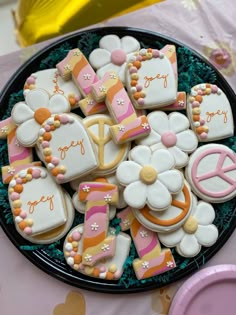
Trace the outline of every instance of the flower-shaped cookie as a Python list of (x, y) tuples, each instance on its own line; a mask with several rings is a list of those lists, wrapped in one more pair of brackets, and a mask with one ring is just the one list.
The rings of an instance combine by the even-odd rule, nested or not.
[(197, 148), (198, 142), (197, 138), (195, 134), (192, 130), (188, 129), (190, 125), (188, 120), (186, 116), (182, 114), (177, 112), (173, 112), (168, 115), (164, 112), (160, 111), (155, 111), (150, 113), (147, 117), (151, 128), (151, 133), (146, 137), (137, 142), (140, 144), (149, 146), (153, 150), (164, 148), (168, 149), (168, 150), (175, 159), (176, 164), (175, 167), (177, 168), (181, 168), (187, 165), (188, 159), (188, 153), (192, 152)]
[(138, 41), (134, 38), (130, 36), (126, 36), (120, 39), (117, 35), (107, 35), (102, 38), (99, 43), (99, 48), (95, 49), (89, 56), (89, 60), (92, 66), (97, 69), (97, 74), (100, 78), (103, 77), (106, 72), (111, 71), (116, 71), (120, 79), (124, 84), (125, 80), (125, 73), (126, 63), (131, 54), (135, 52), (140, 49), (140, 45)]
[(197, 203), (197, 199), (193, 194), (193, 204), (191, 214), (185, 222), (182, 227), (173, 232), (164, 234), (165, 233), (158, 233), (159, 239), (165, 246), (170, 247), (176, 247), (177, 252), (184, 257), (193, 257), (197, 255), (200, 251), (202, 246), (209, 247), (213, 245), (217, 241), (218, 235), (218, 230), (216, 226), (212, 224), (215, 217), (215, 213), (214, 209), (211, 204), (201, 201)]
[(117, 178), (120, 183), (126, 187), (124, 191), (124, 198), (127, 204), (132, 207), (137, 209), (141, 209), (147, 204), (151, 209), (160, 211), (168, 208), (172, 200), (171, 194), (176, 194), (182, 189), (184, 181), (181, 172), (171, 169), (176, 165), (173, 157), (167, 149), (162, 149), (152, 152), (150, 148), (146, 146), (135, 146), (130, 152), (130, 161), (122, 162), (117, 169)]
[(13, 120), (18, 126), (16, 134), (18, 141), (23, 145), (27, 147), (35, 144), (38, 138), (39, 134), (40, 126), (53, 114), (58, 114), (70, 111), (70, 105), (68, 101), (64, 96), (60, 94), (56, 94), (51, 97), (49, 95), (45, 90), (41, 89), (35, 89), (28, 92), (25, 97), (25, 102), (20, 102), (14, 105), (11, 115)]

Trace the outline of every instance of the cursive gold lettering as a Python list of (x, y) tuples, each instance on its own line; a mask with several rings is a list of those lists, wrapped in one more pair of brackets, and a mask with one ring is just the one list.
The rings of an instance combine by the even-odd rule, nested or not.
[(84, 155), (85, 153), (85, 148), (83, 143), (84, 139), (83, 139), (79, 141), (71, 141), (70, 145), (68, 146), (60, 147), (59, 146), (58, 151), (62, 152), (60, 154), (61, 161), (62, 159), (63, 161), (66, 157), (66, 152), (72, 148), (75, 147), (80, 146), (80, 151), (81, 155)]
[(40, 203), (50, 202), (49, 203), (49, 208), (51, 211), (55, 208), (54, 207), (53, 201), (54, 195), (50, 196), (46, 196), (48, 197), (42, 196), (39, 200), (35, 201), (29, 201), (28, 200), (27, 205), (29, 205), (29, 213), (31, 214), (35, 211), (35, 207)]
[(169, 74), (161, 75), (162, 74), (158, 74), (154, 77), (150, 76), (151, 77), (146, 76), (144, 77), (145, 83), (144, 82), (144, 87), (147, 88), (150, 86), (150, 82), (151, 82), (156, 79), (158, 79), (156, 80), (162, 79), (164, 80), (163, 85), (165, 89), (168, 85), (168, 83), (167, 79)]
[(213, 117), (216, 115), (220, 115), (219, 116), (223, 115), (223, 119), (224, 123), (227, 123), (227, 115), (228, 111), (219, 110), (219, 108), (217, 111), (213, 112), (206, 112), (206, 116), (207, 116), (206, 120), (207, 122), (211, 122)]

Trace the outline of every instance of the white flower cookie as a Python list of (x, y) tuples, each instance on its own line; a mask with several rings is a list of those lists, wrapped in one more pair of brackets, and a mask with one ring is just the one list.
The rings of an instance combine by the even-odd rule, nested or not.
[(116, 71), (118, 75), (120, 80), (125, 84), (125, 70), (127, 62), (131, 54), (139, 50), (140, 46), (139, 42), (133, 37), (129, 36), (126, 36), (120, 39), (117, 35), (106, 35), (100, 40), (99, 45), (100, 48), (93, 50), (89, 57), (89, 61), (92, 66), (97, 70), (97, 74), (101, 79), (106, 72), (112, 71)]
[(226, 138), (232, 136), (234, 132), (234, 124), (232, 112), (230, 104), (224, 92), (220, 88), (215, 85), (202, 83), (197, 85), (192, 88), (188, 101), (187, 108), (187, 112), (192, 128), (195, 132), (200, 142), (206, 142), (213, 141)]
[(171, 195), (180, 192), (184, 183), (183, 175), (177, 170), (173, 170), (175, 163), (173, 156), (166, 149), (162, 149), (152, 152), (150, 148), (145, 146), (135, 146), (130, 152), (129, 161), (122, 162), (118, 167), (116, 175), (119, 182), (126, 187), (124, 191), (124, 198), (128, 205), (134, 208), (139, 209), (143, 208), (146, 204), (153, 210), (161, 211), (167, 209), (171, 203), (172, 199)]
[(46, 244), (54, 242), (64, 236), (70, 228), (72, 224), (74, 216), (74, 210), (69, 196), (62, 190), (61, 186), (57, 185), (44, 167), (31, 167), (22, 170), (13, 177), (9, 184), (9, 201), (14, 218), (14, 222), (17, 230), (24, 238), (34, 243)]
[(64, 81), (61, 76), (58, 72), (56, 68), (49, 69), (41, 70), (31, 74), (27, 79), (24, 85), (24, 92), (25, 96), (31, 89), (40, 88), (45, 90), (51, 95), (56, 94), (60, 94), (65, 96), (68, 100), (72, 109), (77, 108), (79, 104), (78, 102), (81, 98), (81, 94), (76, 86), (72, 80)]
[(177, 168), (181, 168), (187, 165), (188, 161), (188, 153), (192, 152), (196, 149), (198, 145), (198, 141), (196, 136), (192, 130), (189, 130), (190, 125), (188, 120), (186, 116), (182, 114), (177, 112), (173, 112), (168, 115), (162, 111), (154, 111), (147, 115), (149, 123), (151, 127), (151, 132), (148, 136), (136, 141), (140, 144), (149, 146), (153, 151), (162, 148), (166, 148), (171, 154), (175, 159), (176, 164), (175, 167)]
[(177, 252), (184, 257), (195, 257), (200, 251), (202, 246), (209, 247), (213, 245), (217, 241), (218, 235), (218, 230), (216, 226), (212, 223), (215, 218), (215, 212), (213, 207), (208, 203), (201, 201), (197, 202), (197, 198), (193, 194), (193, 205), (192, 209), (191, 214), (185, 223), (177, 230), (173, 232), (164, 234), (165, 233), (159, 233), (159, 239), (163, 245), (170, 247), (176, 247)]
[(68, 101), (63, 95), (57, 94), (50, 97), (46, 91), (42, 89), (35, 89), (28, 92), (25, 97), (25, 102), (20, 102), (14, 105), (11, 115), (13, 120), (18, 127), (16, 134), (18, 141), (23, 145), (27, 147), (35, 145), (37, 141), (41, 124), (43, 124), (52, 114), (70, 112), (70, 106)]
[(185, 170), (185, 176), (195, 194), (200, 198), (208, 202), (217, 203), (221, 203), (230, 200), (236, 196), (236, 155), (231, 149), (224, 145), (218, 144), (207, 144), (200, 147), (190, 156), (189, 162)]

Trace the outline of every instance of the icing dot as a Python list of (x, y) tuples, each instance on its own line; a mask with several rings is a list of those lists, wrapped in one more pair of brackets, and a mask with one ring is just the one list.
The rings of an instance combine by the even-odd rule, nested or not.
[(139, 98), (137, 101), (139, 105), (144, 105), (145, 104), (145, 100), (143, 98)]
[(27, 84), (31, 85), (29, 84), (35, 84), (35, 78), (31, 76), (27, 79), (26, 83), (27, 81)]
[(99, 276), (100, 279), (105, 279), (106, 277), (106, 272), (102, 273), (100, 273)]
[(91, 275), (93, 273), (94, 269), (94, 268), (89, 266), (85, 266), (84, 271), (87, 275)]
[(197, 121), (192, 124), (196, 127), (199, 127), (200, 126), (200, 122)]
[(159, 56), (159, 51), (155, 49), (152, 51), (152, 53), (154, 58), (158, 58)]
[(19, 176), (22, 178), (24, 178), (27, 174), (27, 170), (23, 170), (19, 172)]
[(140, 172), (140, 180), (144, 183), (148, 185), (152, 184), (156, 181), (157, 177), (157, 172), (151, 165), (147, 165), (143, 167)]
[(218, 89), (217, 92), (218, 96), (219, 95), (222, 93), (220, 89)]
[(10, 187), (14, 187), (16, 184), (16, 180), (12, 180), (9, 185)]
[(32, 219), (28, 219), (24, 222), (26, 222), (27, 226), (31, 226), (29, 227), (33, 226), (33, 220)]
[(47, 132), (51, 130), (51, 129), (50, 125), (47, 125), (47, 123), (44, 127), (45, 131), (47, 131)]
[(23, 220), (24, 219), (27, 217), (27, 213), (25, 211), (21, 211), (20, 216)]
[(21, 193), (23, 190), (23, 186), (20, 184), (16, 184), (14, 188), (14, 191), (18, 193)]
[(126, 54), (124, 50), (120, 49), (114, 49), (116, 50), (112, 51), (111, 56), (111, 62), (115, 64), (116, 65), (122, 65), (126, 60)]
[(147, 50), (145, 49), (141, 49), (139, 53), (141, 54), (139, 55), (146, 55)]
[(121, 273), (118, 269), (114, 274), (114, 278), (117, 279), (119, 279), (121, 277)]
[(215, 85), (211, 85), (211, 89), (212, 93), (217, 93), (218, 89), (219, 88)]
[(197, 90), (198, 95), (203, 95), (203, 91), (201, 90)]
[(80, 240), (81, 236), (82, 235), (78, 232), (76, 231), (72, 233), (72, 236), (73, 240), (77, 241)]
[(137, 85), (136, 88), (139, 93), (143, 88), (141, 85)]
[(73, 247), (71, 243), (66, 243), (65, 248), (67, 251), (72, 251)]
[(41, 145), (42, 145), (43, 148), (48, 148), (49, 146), (49, 142), (47, 141), (43, 141)]
[(40, 176), (42, 178), (46, 178), (47, 177), (47, 173), (45, 171), (41, 171)]
[(60, 123), (61, 125), (60, 121), (56, 120), (58, 121), (54, 121), (54, 125), (56, 128), (60, 127)]
[(76, 270), (79, 270), (79, 265), (78, 264), (74, 264), (73, 268)]
[[(130, 56), (129, 61), (130, 62), (132, 63), (133, 62), (137, 59), (136, 58), (135, 56)], [(132, 67), (132, 64), (131, 65)]]
[(200, 103), (196, 101), (193, 101), (192, 104), (193, 109), (195, 107), (199, 107), (200, 105)]
[(75, 97), (75, 101), (77, 102), (81, 99), (80, 98), (77, 94)]
[(137, 54), (136, 60), (141, 61), (142, 60), (142, 56), (138, 55)]
[(203, 125), (205, 124), (205, 120), (204, 119), (200, 119), (200, 124)]
[(13, 207), (15, 208), (19, 208), (23, 205), (22, 204), (21, 200), (17, 199), (19, 200), (14, 200), (12, 203)]
[(65, 250), (64, 255), (65, 257), (69, 257), (70, 256), (70, 252), (66, 251)]
[(136, 87), (131, 87), (131, 92), (134, 93), (138, 90), (137, 89)]
[(106, 272), (106, 267), (105, 266), (101, 266), (100, 269), (101, 274), (102, 273)]
[(74, 122), (74, 118), (70, 116), (69, 119), (69, 123), (73, 123)]
[(50, 117), (47, 121), (48, 126), (49, 125), (53, 125), (54, 123), (54, 118)]
[(138, 80), (139, 78), (138, 74), (136, 73), (132, 73), (131, 75), (131, 79), (134, 80)]
[(196, 113), (197, 115), (201, 113), (201, 109), (199, 108), (194, 108), (193, 107), (192, 112), (195, 116)]
[(32, 173), (32, 177), (36, 179), (39, 178), (40, 178), (40, 173), (42, 172), (38, 169), (33, 169)]
[(20, 197), (20, 196), (17, 192), (13, 192), (10, 196), (11, 200), (14, 200), (12, 201), (19, 199)]
[(211, 90), (212, 89), (208, 88), (205, 90), (207, 95), (211, 94)]
[(74, 241), (71, 243), (73, 247), (77, 247), (78, 246), (78, 242), (76, 241)]
[(176, 134), (171, 131), (167, 131), (162, 134), (161, 139), (162, 142), (167, 148), (172, 147), (177, 144), (177, 139)]
[(15, 222), (18, 223), (19, 223), (23, 220), (20, 216), (16, 216), (15, 218)]
[(32, 234), (32, 228), (30, 227), (25, 227), (24, 230), (23, 230), (26, 235), (28, 235)]
[(44, 128), (40, 128), (39, 133), (39, 135), (43, 135), (46, 131), (45, 127), (47, 126), (44, 126)]
[(17, 184), (21, 184), (22, 183), (22, 179), (21, 178), (17, 178), (16, 181)]
[(64, 179), (64, 175), (62, 174), (58, 174), (57, 177), (58, 182), (59, 181), (63, 181)]
[(137, 72), (137, 68), (133, 66), (132, 67), (131, 66), (129, 70), (130, 74), (135, 73)]
[(61, 115), (60, 118), (60, 122), (63, 124), (67, 124), (69, 121), (69, 117), (66, 115)]
[(71, 257), (73, 257), (77, 254), (73, 251), (71, 251), (70, 254)]
[(52, 164), (56, 166), (57, 165), (59, 164), (59, 159), (57, 157), (53, 157), (51, 161)]
[(117, 271), (117, 266), (114, 264), (113, 264), (109, 267), (109, 271), (113, 273)]
[(48, 163), (47, 166), (49, 170), (51, 170), (56, 166), (54, 164), (50, 163)]
[(74, 258), (72, 257), (68, 257), (67, 260), (68, 265), (73, 266), (74, 264)]
[(200, 134), (200, 138), (202, 139), (206, 139), (208, 135), (206, 134), (208, 133), (204, 132)]
[(184, 224), (183, 227), (184, 231), (189, 234), (193, 234), (197, 231), (198, 227), (198, 223), (197, 219), (192, 216), (190, 216)]
[(203, 90), (207, 89), (206, 88), (206, 84), (200, 84), (200, 88)]
[(164, 57), (164, 53), (160, 52), (159, 53), (159, 58), (163, 59)]
[(59, 171), (61, 174), (65, 174), (66, 170), (66, 167), (65, 166), (61, 166), (59, 167)]

